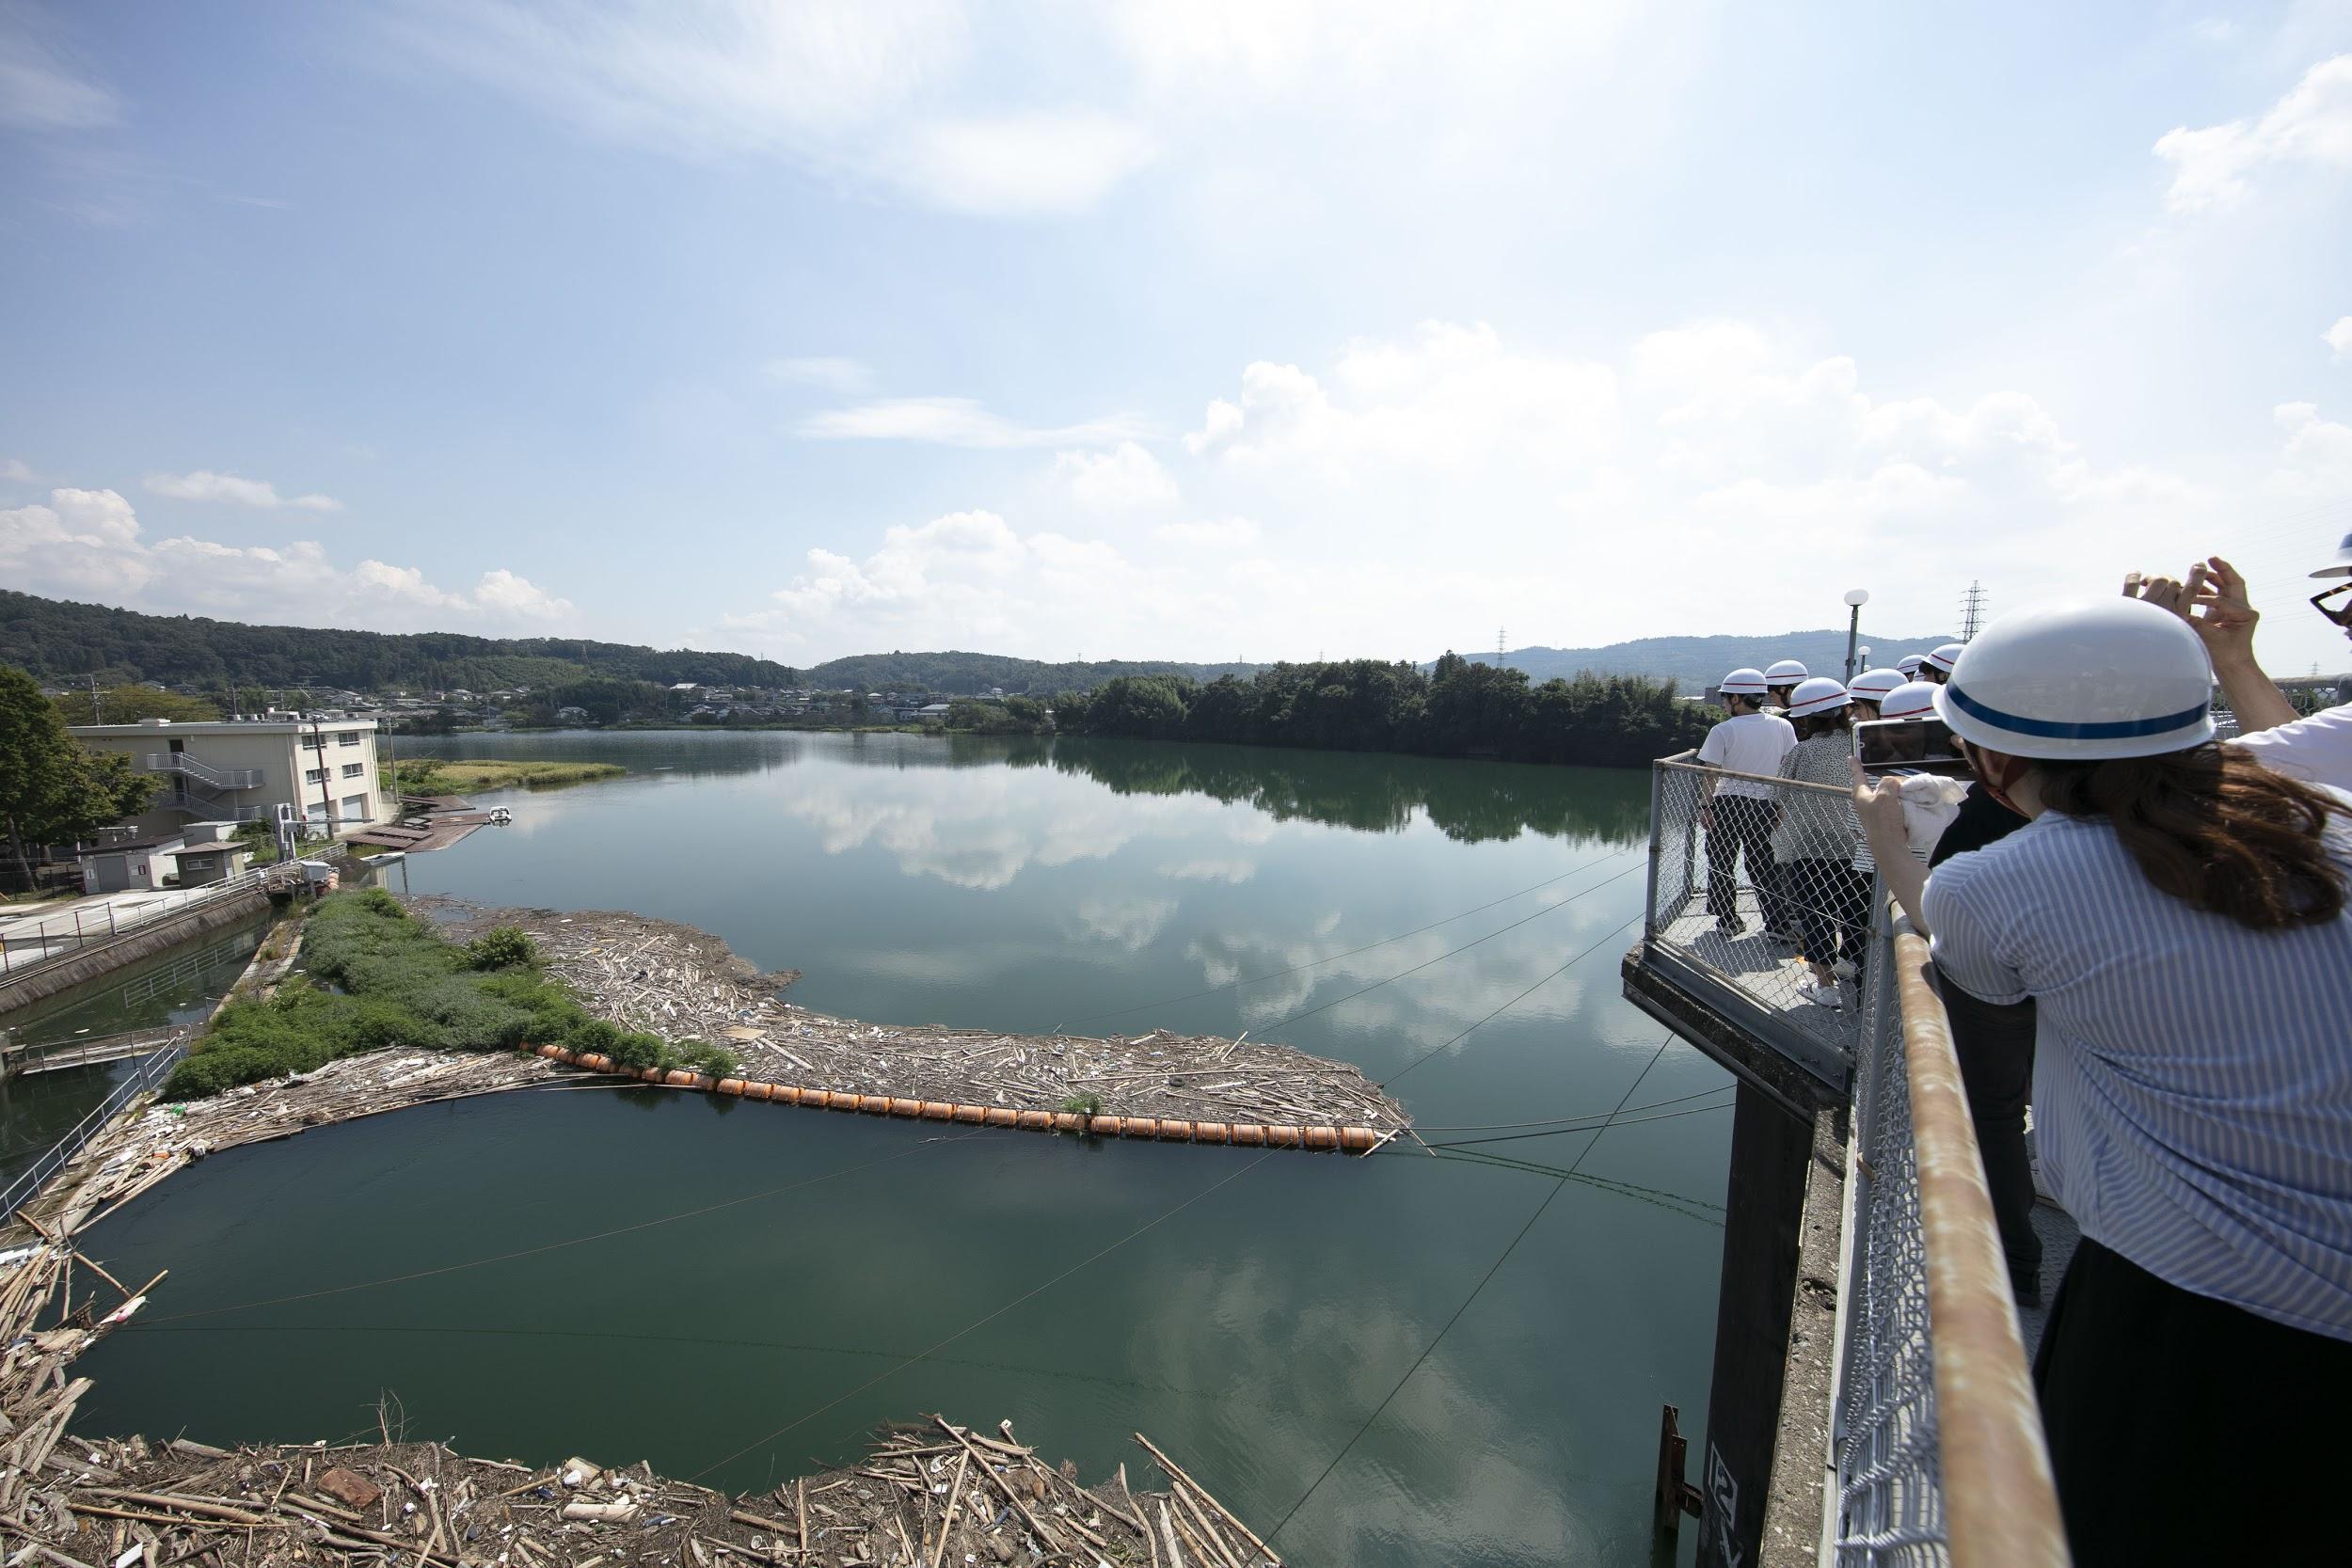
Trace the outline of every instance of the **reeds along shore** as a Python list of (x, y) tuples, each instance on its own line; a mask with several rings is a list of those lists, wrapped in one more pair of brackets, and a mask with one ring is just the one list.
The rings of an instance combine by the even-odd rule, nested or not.
[(644, 1561), (720, 1568), (730, 1562), (799, 1568), (942, 1568), (947, 1564), (1102, 1563), (1166, 1568), (1279, 1568), (1280, 1560), (1243, 1522), (1139, 1433), (1135, 1441), (1170, 1481), (1166, 1493), (1131, 1492), (1123, 1464), (1104, 1485), (1081, 1487), (1070, 1464), (1050, 1467), (1003, 1422), (993, 1435), (937, 1418), (881, 1433), (860, 1463), (740, 1498), (636, 1465), (611, 1469), (579, 1457), (540, 1467), (462, 1456), (442, 1444), (405, 1442), (395, 1401), (380, 1404), (375, 1433), (337, 1445), (217, 1447), (188, 1439), (81, 1438), (70, 1427), (92, 1380), (69, 1374), (75, 1358), (136, 1315), (164, 1275), (134, 1291), (64, 1240), (45, 1233), (0, 1259), (0, 1563), (76, 1568), (266, 1568), (272, 1564), (416, 1563), (424, 1568), (621, 1568)]

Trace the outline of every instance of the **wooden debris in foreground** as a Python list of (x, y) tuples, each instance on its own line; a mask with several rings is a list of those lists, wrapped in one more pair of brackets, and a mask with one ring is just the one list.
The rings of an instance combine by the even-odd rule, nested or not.
[[(67, 1375), (76, 1356), (135, 1313), (158, 1280), (131, 1292), (63, 1241), (44, 1237), (0, 1259), (0, 1564), (130, 1568), (266, 1568), (278, 1564), (421, 1564), (427, 1568), (620, 1568), (642, 1563), (692, 1564), (692, 1568), (914, 1568), (1054, 1564), (1223, 1568), (1281, 1568), (1255, 1533), (1139, 1433), (1136, 1439), (1171, 1479), (1168, 1493), (1130, 1493), (1124, 1467), (1101, 1487), (1081, 1487), (1073, 1465), (1048, 1465), (1002, 1421), (993, 1435), (946, 1420), (884, 1428), (860, 1462), (754, 1497), (735, 1497), (635, 1465), (610, 1468), (578, 1457), (542, 1468), (462, 1456), (440, 1443), (405, 1443), (382, 1411), (375, 1441), (224, 1449), (187, 1439), (85, 1439), (68, 1430), (90, 1381)], [(107, 1312), (91, 1292), (65, 1312), (66, 1280), (79, 1268), (113, 1288)]]
[(881, 1025), (817, 1013), (784, 1001), (778, 994), (798, 974), (762, 975), (709, 933), (626, 912), (491, 909), (438, 895), (405, 901), (453, 941), (467, 941), (495, 926), (517, 926), (533, 937), (551, 974), (568, 984), (591, 1012), (624, 1028), (724, 1046), (743, 1060), (742, 1076), (817, 1089), (1054, 1112), (1073, 1100), (1099, 1099), (1101, 1115), (1217, 1122), (1367, 1127), (1385, 1136), (1408, 1126), (1406, 1113), (1353, 1067), (1275, 1043), (1152, 1031), (1132, 1037), (1032, 1036), (936, 1026)]

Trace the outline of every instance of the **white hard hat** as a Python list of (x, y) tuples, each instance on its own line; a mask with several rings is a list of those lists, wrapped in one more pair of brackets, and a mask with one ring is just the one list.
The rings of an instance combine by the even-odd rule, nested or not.
[(1827, 677), (1810, 677), (1797, 685), (1791, 694), (1787, 715), (1793, 718), (1827, 712), (1850, 705), (1850, 697), (1846, 688), (1836, 680)]
[(1772, 664), (1765, 673), (1768, 682), (1772, 686), (1792, 685), (1806, 678), (1809, 673), (1806, 668), (1800, 660), (1785, 659)]
[(2121, 596), (2053, 603), (2016, 611), (1993, 622), (1963, 652), (1947, 684), (1937, 689), (1935, 710), (1958, 736), (1979, 746), (2024, 758), (2089, 760), (2152, 756), (2187, 750), (2214, 739), (2211, 664), (2201, 640), (2185, 620), (2153, 604)]
[(1966, 645), (1960, 643), (1947, 643), (1938, 647), (1925, 657), (1922, 663), (1948, 674), (1954, 668)]
[(1882, 668), (1864, 672), (1853, 678), (1849, 687), (1850, 694), (1856, 700), (1881, 703), (1888, 693), (1905, 683), (1905, 676), (1898, 670)]
[(1882, 720), (1909, 720), (1931, 717), (1935, 710), (1935, 693), (1942, 689), (1934, 683), (1915, 680), (1902, 684), (1886, 695), (1881, 704), (1880, 712)]
[(1915, 676), (1916, 672), (1925, 661), (1923, 655), (1907, 655), (1899, 659), (1897, 668), (1907, 678)]
[(2347, 533), (2343, 540), (2331, 563), (2311, 573), (2312, 578), (2322, 578), (2352, 577), (2352, 533)]
[(1742, 667), (1732, 671), (1724, 676), (1718, 687), (1723, 695), (1755, 696), (1759, 697), (1767, 694), (1767, 683), (1763, 673), (1751, 667)]

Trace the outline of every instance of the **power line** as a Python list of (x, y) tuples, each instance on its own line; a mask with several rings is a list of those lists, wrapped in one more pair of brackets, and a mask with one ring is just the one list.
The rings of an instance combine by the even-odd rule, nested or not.
[(1566, 907), (1584, 896), (1645, 867), (1645, 860), (1557, 903), (1546, 907), (1495, 930), (1407, 969), (1326, 1003), (1295, 1012), (1264, 1027), (1269, 1032), (1350, 1001), (1412, 974), (1483, 943), (1556, 910)]
[(1150, 1003), (1070, 1019), (1054, 1026), (1056, 1035), (1067, 1027), (1160, 1008), (1271, 979), (1279, 978), (1374, 950), (1439, 927), (1537, 892), (1579, 873), (1620, 857), (1645, 851), (1637, 848), (1617, 851), (1579, 865), (1545, 880), (1445, 918), (1375, 942), (1280, 970), (1222, 983), (1218, 985)]
[(1247, 1164), (1190, 1196), (1067, 1269), (912, 1356), (685, 1478), (691, 1482), (780, 1437), (982, 1327), (1093, 1263), (1256, 1168), (1276, 1151), (1268, 1148)]
[(1425, 1053), (1380, 1083), (1378, 1086), (1385, 1089), (1432, 1058), (1447, 1050), (1559, 975), (1643, 918), (1636, 916), (1607, 932), (1599, 939), (1502, 1005), (1475, 1022), (1450, 1039)]
[(977, 1131), (953, 1137), (929, 1138), (898, 1152), (768, 1189), (655, 1218), (480, 1259), (314, 1291), (144, 1319), (149, 1326), (328, 1297), (383, 1286), (446, 1275), (559, 1250), (648, 1229), (800, 1190), (900, 1160), (932, 1147), (963, 1142), (981, 1134)]
[[(1500, 1124), (1470, 1124), (1433, 1127), (1417, 1124), (1414, 1130), (1417, 1133), (1514, 1131), (1534, 1128), (1555, 1128), (1570, 1131), (1578, 1130), (1579, 1124), (1599, 1124), (1609, 1119), (1605, 1114), (1588, 1113), (1577, 1116), (1533, 1121)], [(1733, 1088), (1737, 1085), (1722, 1085), (1708, 1089), (1629, 1108), (1628, 1114), (1645, 1111), (1685, 1102)]]
[[(1565, 1127), (1470, 1138), (1432, 1142), (1428, 1147), (1435, 1148), (1456, 1148), (1540, 1137), (1550, 1137), (1585, 1130), (1597, 1131), (1680, 1117), (1733, 1108), (1733, 1101), (1697, 1106), (1644, 1117), (1608, 1117), (1587, 1127)], [(1727, 1085), (1708, 1093), (1725, 1092), (1733, 1086)]]
[[(1575, 1175), (1605, 1129), (1598, 1130), (1566, 1172), (1563, 1174), (1469, 1294), (1387, 1395), (1268, 1534), (1268, 1544), (1279, 1538), (1292, 1520), (1391, 1404), (1497, 1274)], [(1621, 1111), (1674, 1037), (1671, 1034), (1662, 1038), (1656, 1052), (1621, 1098), (1617, 1107)]]

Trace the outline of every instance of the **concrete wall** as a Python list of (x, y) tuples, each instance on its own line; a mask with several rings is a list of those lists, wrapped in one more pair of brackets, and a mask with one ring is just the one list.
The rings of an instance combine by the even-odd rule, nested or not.
[(268, 895), (257, 886), (247, 894), (225, 897), (140, 927), (103, 943), (91, 943), (76, 949), (72, 956), (0, 983), (0, 1015), (18, 1008), (219, 927), (244, 921), (269, 902)]

